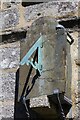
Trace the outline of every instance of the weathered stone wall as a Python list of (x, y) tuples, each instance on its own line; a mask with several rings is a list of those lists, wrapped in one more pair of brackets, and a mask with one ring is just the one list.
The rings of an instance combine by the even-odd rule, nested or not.
[(2, 9), (0, 13), (1, 18), (0, 21), (0, 27), (2, 28), (0, 33), (3, 34), (6, 29), (6, 33), (7, 33), (11, 31), (23, 30), (27, 29), (28, 25), (29, 27), (33, 21), (38, 18), (42, 16), (52, 16), (56, 18), (58, 20), (67, 19), (71, 19), (72, 17), (72, 19), (78, 16), (77, 12), (78, 10), (77, 5), (78, 7), (78, 3), (74, 2), (47, 2), (49, 3), (45, 3), (37, 5), (30, 6), (26, 7), (22, 7), (19, 3), (16, 8), (16, 5), (13, 5), (13, 6), (9, 8), (4, 10)]
[[(24, 7), (21, 6), (21, 3), (17, 3), (10, 6), (9, 5), (11, 4), (4, 5), (2, 4), (3, 7), (1, 7), (0, 14), (0, 35), (5, 35), (13, 34), (11, 33), (18, 31), (16, 32), (27, 31), (28, 29), (28, 28), (34, 20), (42, 16), (51, 16), (55, 17), (58, 21), (61, 20), (66, 20), (70, 19), (70, 20), (78, 17), (78, 2), (56, 2), (52, 1), (54, 2), (50, 2), (32, 6)], [(16, 78), (15, 73), (19, 66), (20, 56), (20, 42), (8, 43), (6, 44), (2, 43), (2, 37), (0, 40), (1, 45), (0, 46), (0, 92), (1, 90), (0, 99), (0, 119), (3, 118), (8, 118), (14, 119), (14, 106), (15, 82)], [(80, 74), (80, 69), (79, 65), (76, 65), (76, 61), (80, 59), (79, 54), (80, 41), (78, 38), (78, 34), (74, 28), (74, 32), (70, 35), (72, 35), (74, 39), (75, 37), (75, 41), (71, 47), (71, 51), (72, 65), (72, 80), (71, 84), (72, 94), (72, 105), (73, 103), (72, 112), (72, 116), (75, 120), (79, 120), (80, 118), (80, 109), (79, 105), (80, 99), (80, 80), (79, 76), (80, 78), (79, 72)], [(12, 36), (12, 38), (8, 41), (8, 39), (6, 39), (7, 42), (12, 42), (12, 40), (14, 36)], [(16, 41), (16, 38), (14, 38), (14, 41)], [(73, 29), (70, 30), (73, 31)], [(19, 38), (18, 42), (20, 40)]]
[(1, 45), (0, 46), (0, 56), (1, 54), (0, 63), (0, 119), (3, 118), (9, 118), (7, 119), (12, 118), (10, 119), (14, 118), (14, 105), (15, 89), (15, 83), (16, 75), (15, 75), (17, 68), (19, 64), (20, 58), (20, 43), (18, 42), (14, 43), (9, 43)]

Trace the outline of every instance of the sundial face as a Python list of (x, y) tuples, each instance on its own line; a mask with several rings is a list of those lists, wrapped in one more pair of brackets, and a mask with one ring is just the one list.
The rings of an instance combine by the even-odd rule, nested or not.
[[(66, 56), (66, 46), (67, 40), (65, 32), (63, 28), (61, 29), (56, 29), (56, 28), (58, 24), (54, 18), (48, 17), (41, 17), (32, 24), (28, 31), (26, 36), (26, 40), (22, 42), (21, 43), (20, 49), (21, 49), (20, 61), (19, 87), (19, 92), (18, 99), (20, 99), (20, 98), (23, 93), (29, 98), (37, 97), (43, 95), (49, 95), (53, 94), (53, 90), (55, 89), (59, 89), (61, 93), (62, 92), (65, 92), (66, 75), (65, 74)], [(25, 91), (24, 89), (25, 83), (26, 84)]]

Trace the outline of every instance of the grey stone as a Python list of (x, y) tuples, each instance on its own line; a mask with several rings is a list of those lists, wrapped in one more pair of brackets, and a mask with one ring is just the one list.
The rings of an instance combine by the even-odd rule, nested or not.
[(3, 95), (2, 92), (2, 80), (0, 76), (0, 100), (1, 100)]
[[(15, 90), (15, 81), (16, 77), (15, 79), (15, 73), (13, 72), (7, 72), (9, 73), (5, 72), (1, 72), (3, 73), (0, 73), (0, 119), (5, 118), (12, 118), (13, 120), (14, 114), (14, 104)], [(1, 104), (2, 101), (2, 106)]]
[(6, 48), (1, 48), (0, 51), (0, 55), (2, 56), (0, 60), (0, 69), (9, 68), (13, 68), (18, 66), (19, 64), (20, 56), (19, 58), (20, 52), (20, 48), (18, 47), (19, 48), (15, 47), (4, 47)]
[(2, 118), (6, 118), (10, 117), (13, 118), (14, 112), (14, 105), (9, 105), (5, 106), (2, 106)]
[(10, 117), (8, 118), (4, 118), (4, 117), (0, 120), (13, 120), (15, 119)]
[[(53, 1), (53, 2), (44, 3), (37, 5), (26, 7), (25, 14), (24, 12), (24, 16), (26, 20), (27, 21), (34, 20), (42, 16), (55, 16), (53, 17), (59, 16), (63, 16), (67, 14), (69, 13), (67, 12), (70, 12), (77, 11), (78, 7), (77, 9), (78, 3), (76, 2), (58, 2), (60, 1), (56, 2)], [(68, 18), (70, 17), (69, 15)]]
[(15, 91), (15, 81), (16, 77), (15, 79), (15, 73), (10, 73), (12, 72), (8, 73), (2, 73), (2, 75), (0, 75), (0, 84), (1, 82), (0, 87), (0, 92), (1, 92), (0, 96), (0, 100), (7, 99), (14, 99)]
[(12, 27), (18, 24), (19, 20), (19, 13), (17, 8), (10, 8), (12, 9), (5, 10), (1, 12), (0, 13), (0, 29), (4, 29), (7, 28)]
[(50, 109), (50, 106), (47, 95), (42, 96), (33, 98), (30, 99), (30, 106), (31, 108), (36, 107), (49, 107)]
[(8, 81), (3, 82), (2, 87), (2, 92), (4, 100), (5, 98), (12, 99), (13, 98), (14, 100), (15, 90), (15, 81), (10, 81), (6, 80)]
[(8, 81), (6, 80), (11, 81), (15, 81), (15, 73), (13, 72), (9, 72), (7, 73), (2, 73), (0, 76), (0, 82), (2, 79), (2, 83), (4, 81)]
[(77, 104), (76, 105), (76, 109), (75, 107), (76, 110), (74, 120), (80, 120), (80, 103), (79, 103)]

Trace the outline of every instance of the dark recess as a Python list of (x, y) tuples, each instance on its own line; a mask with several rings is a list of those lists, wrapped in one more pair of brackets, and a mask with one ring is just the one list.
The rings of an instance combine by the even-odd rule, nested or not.
[(44, 2), (22, 2), (22, 6), (24, 7), (34, 5), (39, 4)]
[(76, 19), (66, 20), (67, 21), (63, 20), (65, 21), (60, 21), (58, 22), (66, 28), (71, 28), (76, 27), (80, 28), (80, 18), (74, 18)]
[(39, 16), (42, 14), (40, 13), (36, 14)]
[(7, 43), (8, 42), (9, 43), (21, 40), (21, 39), (26, 38), (26, 35), (27, 31), (23, 31), (21, 32), (11, 32), (13, 33), (6, 35), (8, 34), (2, 35), (0, 35), (0, 44), (2, 42)]

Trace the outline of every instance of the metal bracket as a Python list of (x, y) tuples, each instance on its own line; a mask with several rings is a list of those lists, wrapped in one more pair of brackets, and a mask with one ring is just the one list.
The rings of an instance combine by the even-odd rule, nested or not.
[(68, 37), (67, 41), (68, 41), (71, 46), (74, 41), (73, 37), (68, 33), (70, 32), (67, 32), (67, 37)]
[(53, 91), (53, 95), (54, 93), (57, 97), (59, 107), (61, 116), (61, 120), (66, 120), (65, 113), (64, 115), (64, 110), (63, 110), (60, 98), (60, 93), (59, 89), (54, 89)]
[[(25, 64), (34, 66), (33, 67), (33, 68), (38, 70), (41, 76), (42, 68), (42, 64), (41, 66), (42, 60), (42, 52), (41, 52), (43, 40), (43, 36), (41, 36), (37, 41), (30, 49), (27, 54), (23, 57), (20, 63), (20, 65), (24, 65)], [(30, 61), (29, 59), (34, 52), (34, 51), (38, 49), (38, 62), (35, 61), (35, 63), (33, 63), (33, 57)]]
[(26, 113), (28, 117), (29, 118), (30, 118), (30, 114), (26, 103), (26, 99), (27, 98), (23, 97), (23, 103), (26, 109)]
[(67, 41), (71, 46), (74, 41), (73, 37), (69, 34), (69, 32), (64, 28), (65, 27), (59, 24), (56, 26), (56, 30), (59, 29), (64, 29), (67, 34)]

